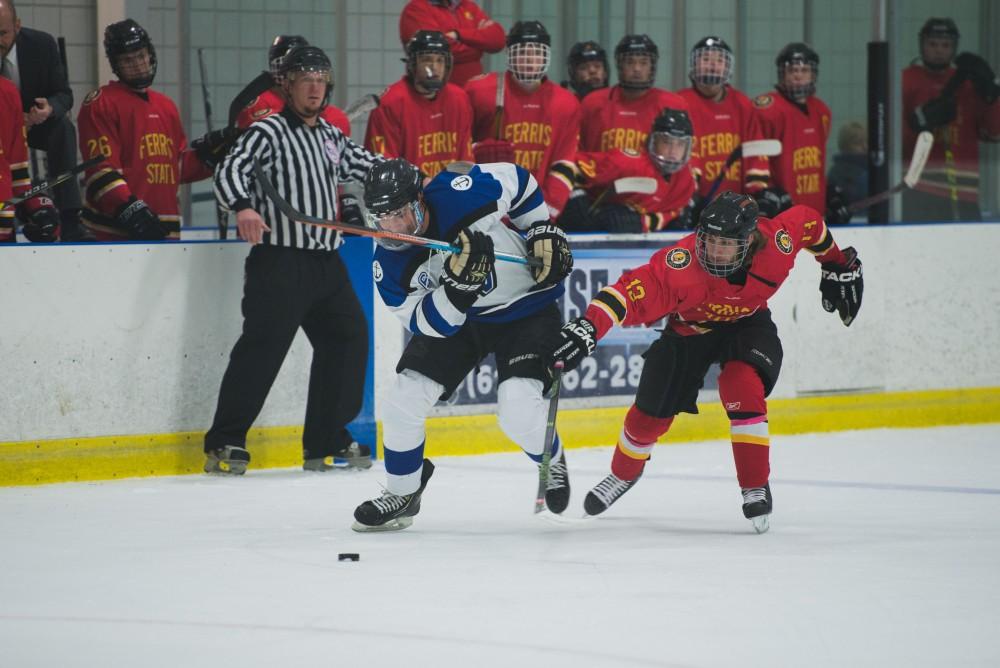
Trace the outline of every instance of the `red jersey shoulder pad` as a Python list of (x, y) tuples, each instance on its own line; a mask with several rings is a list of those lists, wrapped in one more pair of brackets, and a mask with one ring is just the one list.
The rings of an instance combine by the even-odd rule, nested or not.
[(83, 105), (87, 105), (97, 100), (101, 96), (103, 88), (98, 88), (88, 93), (85, 97), (83, 101)]

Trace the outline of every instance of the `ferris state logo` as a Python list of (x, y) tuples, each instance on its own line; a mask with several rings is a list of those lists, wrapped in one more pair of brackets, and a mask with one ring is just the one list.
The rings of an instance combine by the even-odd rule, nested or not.
[(687, 249), (681, 248), (675, 248), (666, 254), (666, 263), (670, 268), (677, 269), (682, 269), (688, 266), (691, 261), (691, 253)]
[(793, 244), (790, 235), (783, 229), (779, 229), (775, 235), (775, 242), (778, 250), (787, 255), (791, 254), (793, 251)]

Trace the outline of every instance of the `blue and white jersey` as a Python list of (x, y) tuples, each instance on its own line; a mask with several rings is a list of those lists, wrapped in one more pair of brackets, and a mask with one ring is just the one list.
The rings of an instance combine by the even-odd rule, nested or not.
[[(373, 263), (373, 276), (383, 301), (413, 333), (445, 338), (454, 334), (468, 321), (507, 322), (530, 315), (557, 299), (564, 291), (562, 284), (538, 289), (528, 265), (498, 260), (483, 292), (467, 312), (462, 312), (451, 303), (440, 280), (450, 254), (418, 246), (406, 246), (398, 251), (377, 246)], [(526, 256), (527, 249), (523, 234), (533, 223), (549, 221), (549, 211), (536, 180), (527, 170), (509, 163), (470, 164), (457, 163), (437, 175), (423, 190), (430, 221), (423, 237), (452, 243), (463, 229), (483, 232), (492, 238), (496, 251)], [(516, 230), (504, 223), (506, 218)]]

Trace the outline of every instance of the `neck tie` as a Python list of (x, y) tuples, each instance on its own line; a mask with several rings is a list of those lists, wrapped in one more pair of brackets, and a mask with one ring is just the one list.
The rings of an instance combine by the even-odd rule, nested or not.
[(9, 58), (4, 57), (2, 64), (2, 69), (0, 69), (0, 75), (6, 78), (11, 79), (11, 64)]

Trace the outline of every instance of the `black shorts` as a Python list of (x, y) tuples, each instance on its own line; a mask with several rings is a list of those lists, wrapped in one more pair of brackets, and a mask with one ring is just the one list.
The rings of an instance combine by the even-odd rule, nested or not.
[(705, 377), (712, 363), (717, 362), (724, 366), (726, 362), (733, 360), (745, 361), (756, 369), (764, 385), (765, 396), (769, 395), (778, 379), (782, 360), (782, 347), (769, 310), (762, 310), (751, 316), (702, 335), (680, 336), (666, 329), (661, 337), (649, 347), (643, 356), (645, 360), (636, 397), (636, 406), (645, 413), (654, 417), (667, 418), (682, 412), (698, 413), (696, 402)]
[(539, 342), (559, 329), (563, 322), (556, 304), (552, 303), (533, 314), (515, 321), (499, 323), (467, 322), (455, 335), (443, 338), (416, 335), (408, 343), (396, 368), (397, 373), (409, 368), (443, 385), (442, 399), (449, 397), (471, 371), (490, 353), (495, 353), (499, 384), (511, 377), (539, 379), (546, 388), (552, 379), (539, 354)]

